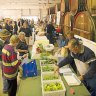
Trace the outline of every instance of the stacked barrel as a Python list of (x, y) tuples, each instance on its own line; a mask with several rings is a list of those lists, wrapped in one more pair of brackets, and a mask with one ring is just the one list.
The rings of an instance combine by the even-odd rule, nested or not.
[[(93, 20), (91, 14), (90, 16), (90, 12), (89, 5), (90, 7), (89, 1), (91, 0), (61, 0), (61, 18), (63, 18), (61, 21), (63, 20), (63, 22), (61, 22), (63, 26), (63, 31), (65, 35), (67, 31), (71, 29), (72, 31), (73, 29), (74, 33), (85, 38), (95, 41), (95, 28)], [(63, 16), (62, 14), (63, 12)]]

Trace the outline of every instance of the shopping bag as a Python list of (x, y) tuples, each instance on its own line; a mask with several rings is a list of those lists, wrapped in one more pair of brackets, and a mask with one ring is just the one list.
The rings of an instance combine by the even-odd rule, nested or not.
[(29, 77), (37, 76), (37, 67), (36, 62), (37, 61), (33, 60), (32, 61), (26, 64), (26, 63), (22, 65), (23, 71), (23, 76), (24, 78)]

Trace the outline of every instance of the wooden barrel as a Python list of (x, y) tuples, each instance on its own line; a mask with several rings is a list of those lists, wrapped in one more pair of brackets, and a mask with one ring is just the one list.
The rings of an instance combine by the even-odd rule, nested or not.
[(79, 4), (78, 0), (69, 0), (70, 7), (70, 11), (74, 14), (76, 14), (76, 13), (78, 9), (78, 2)]
[(60, 12), (61, 16), (60, 21), (61, 26), (65, 27), (62, 25), (64, 25), (64, 21), (63, 23), (64, 19), (64, 15), (68, 12), (70, 12), (70, 8), (69, 1), (67, 0), (61, 0), (61, 8)]
[(87, 0), (87, 9), (90, 13), (91, 12), (92, 0)]
[(96, 14), (96, 0), (87, 0), (87, 6), (88, 12), (89, 10), (91, 14)]
[(94, 40), (96, 43), (96, 16), (92, 16), (92, 17), (94, 24), (95, 28), (94, 29)]
[(65, 12), (65, 1), (63, 0), (61, 0), (61, 10), (60, 8), (61, 13)]
[(65, 35), (66, 33), (67, 32), (70, 30), (71, 30), (72, 24), (72, 13), (71, 12), (67, 12), (64, 16), (64, 24), (63, 22), (64, 26), (63, 24), (64, 28), (63, 31)]
[(79, 35), (88, 39), (92, 40), (92, 36), (93, 32), (92, 34), (93, 26), (92, 27), (93, 24), (91, 18), (88, 12), (86, 11), (82, 11), (84, 12), (79, 12), (79, 13), (75, 15), (74, 20), (74, 30), (75, 34)]

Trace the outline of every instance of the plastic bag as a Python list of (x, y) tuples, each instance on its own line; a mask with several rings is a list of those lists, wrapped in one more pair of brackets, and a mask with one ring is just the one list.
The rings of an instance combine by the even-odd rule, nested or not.
[(37, 67), (36, 62), (37, 61), (33, 60), (32, 61), (26, 64), (24, 64), (22, 65), (23, 71), (23, 76), (24, 78), (29, 77), (37, 76)]

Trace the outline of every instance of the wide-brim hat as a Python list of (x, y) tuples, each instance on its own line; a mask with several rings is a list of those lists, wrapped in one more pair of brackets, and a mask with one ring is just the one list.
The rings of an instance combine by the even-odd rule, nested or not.
[(11, 36), (11, 34), (8, 30), (4, 29), (3, 28), (0, 32), (0, 37), (7, 37)]

